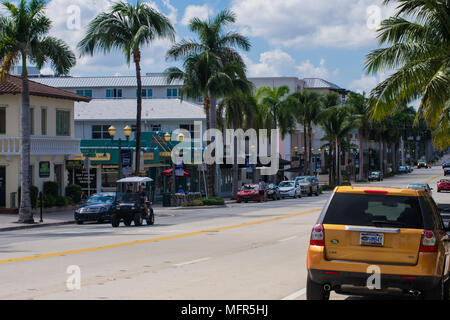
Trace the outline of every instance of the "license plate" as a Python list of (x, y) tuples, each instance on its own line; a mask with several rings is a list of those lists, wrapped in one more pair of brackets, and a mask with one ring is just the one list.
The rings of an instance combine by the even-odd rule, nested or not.
[(383, 246), (384, 244), (384, 234), (382, 233), (361, 233), (360, 236), (360, 245), (367, 246)]

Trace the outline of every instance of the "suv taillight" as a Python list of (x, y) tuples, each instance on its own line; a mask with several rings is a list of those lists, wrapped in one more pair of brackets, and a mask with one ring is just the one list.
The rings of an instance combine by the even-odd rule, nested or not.
[(437, 243), (436, 238), (433, 231), (429, 230), (424, 230), (422, 236), (421, 243), (419, 251), (422, 252), (437, 252)]
[(324, 232), (324, 228), (322, 224), (316, 224), (313, 228), (311, 235), (310, 244), (312, 246), (325, 246), (325, 239)]

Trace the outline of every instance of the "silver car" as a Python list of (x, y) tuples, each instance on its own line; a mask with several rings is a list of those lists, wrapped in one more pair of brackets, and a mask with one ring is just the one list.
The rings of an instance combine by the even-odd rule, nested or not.
[(431, 195), (433, 189), (426, 183), (412, 183), (407, 186), (408, 189), (419, 190), (421, 190), (427, 192)]
[(314, 194), (319, 197), (320, 191), (320, 187), (318, 181), (315, 177), (305, 176), (301, 176), (303, 177), (297, 177), (295, 180), (295, 184), (299, 186), (301, 189), (302, 194), (307, 194), (305, 195), (311, 196)]
[(294, 198), (301, 198), (301, 190), (299, 186), (295, 184), (295, 181), (284, 181), (279, 184), (279, 189), (281, 198), (291, 197)]

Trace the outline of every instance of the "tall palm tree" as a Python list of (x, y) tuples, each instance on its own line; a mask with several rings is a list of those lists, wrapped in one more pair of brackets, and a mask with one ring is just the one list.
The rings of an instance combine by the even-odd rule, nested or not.
[(34, 223), (32, 212), (30, 194), (30, 148), (31, 144), (30, 133), (30, 101), (27, 62), (35, 63), (38, 69), (42, 68), (48, 62), (58, 75), (66, 75), (76, 62), (75, 56), (66, 44), (61, 40), (47, 35), (51, 28), (51, 21), (44, 14), (46, 4), (45, 0), (22, 0), (16, 5), (9, 2), (2, 2), (2, 6), (7, 10), (7, 15), (0, 18), (0, 57), (1, 63), (0, 76), (1, 80), (5, 80), (10, 69), (18, 63), (22, 63), (22, 85), (21, 128), (20, 143), (21, 141), (20, 174), (21, 198), (19, 213), (19, 223)]
[[(368, 54), (366, 60), (366, 69), (368, 73), (376, 73), (396, 69), (397, 71), (372, 90), (369, 97), (369, 103), (373, 111), (373, 119), (381, 120), (392, 112), (402, 102), (411, 102), (421, 97), (418, 115), (425, 118), (429, 125), (435, 126), (446, 102), (450, 99), (450, 2), (446, 0), (398, 0), (397, 13), (392, 17), (383, 21), (378, 31), (378, 38), (381, 46), (387, 43), (388, 47), (375, 50)], [(394, 0), (384, 0), (384, 4), (390, 4)]]
[[(183, 40), (173, 46), (167, 53), (167, 58), (174, 61), (183, 60), (184, 71), (178, 68), (171, 68), (166, 71), (169, 79), (183, 79), (184, 83), (182, 94), (187, 97), (196, 99), (202, 97), (207, 120), (207, 129), (217, 129), (217, 99), (225, 96), (234, 89), (226, 86), (232, 79), (230, 72), (238, 75), (245, 80), (245, 64), (237, 49), (248, 51), (251, 46), (247, 38), (234, 31), (225, 31), (226, 27), (236, 21), (236, 17), (234, 13), (228, 10), (222, 10), (214, 19), (209, 18), (204, 21), (198, 18), (193, 18), (189, 24), (189, 30), (197, 35), (198, 40)], [(217, 166), (208, 166), (208, 184), (210, 194), (217, 194), (216, 185), (216, 176)]]
[(132, 58), (135, 65), (137, 84), (137, 107), (136, 130), (136, 172), (140, 172), (140, 166), (142, 102), (141, 55), (141, 50), (143, 46), (149, 46), (156, 38), (168, 38), (171, 40), (175, 40), (175, 31), (169, 19), (153, 8), (147, 3), (137, 0), (135, 5), (125, 2), (118, 2), (112, 5), (111, 9), (107, 12), (101, 13), (89, 23), (85, 37), (77, 44), (81, 54), (88, 54), (92, 56), (97, 50), (106, 53), (115, 49), (122, 51), (126, 58), (127, 63), (130, 64)]
[(359, 147), (360, 151), (359, 156), (359, 179), (363, 180), (366, 176), (364, 164), (364, 158), (365, 144), (368, 139), (369, 133), (371, 126), (370, 116), (367, 107), (367, 100), (364, 92), (361, 96), (361, 94), (354, 93), (350, 93), (347, 98), (346, 103), (352, 110), (355, 116), (358, 123), (358, 132), (360, 144)]
[[(311, 176), (313, 170), (312, 165), (312, 145), (313, 125), (317, 125), (319, 121), (319, 116), (323, 108), (323, 97), (319, 93), (315, 92), (310, 92), (303, 90), (302, 92), (298, 92), (293, 94), (293, 96), (296, 100), (296, 107), (295, 114), (297, 118), (298, 122), (302, 124), (304, 132), (304, 141), (305, 151), (307, 156), (305, 159), (305, 166), (306, 164), (306, 158), (308, 161), (307, 170)], [(306, 136), (308, 136), (308, 145), (307, 147), (306, 140)]]
[[(256, 113), (257, 105), (255, 97), (252, 95), (251, 91), (245, 91), (238, 89), (235, 93), (224, 98), (218, 105), (218, 127), (224, 129), (230, 128), (235, 130), (240, 129), (246, 130), (253, 127), (250, 125), (253, 123), (252, 119)], [(235, 199), (238, 191), (238, 174), (239, 168), (237, 146), (237, 141), (233, 141), (234, 147), (232, 178), (232, 198)]]
[(351, 112), (351, 109), (347, 106), (335, 106), (323, 110), (320, 115), (320, 120), (319, 122), (325, 134), (322, 140), (329, 142), (334, 155), (333, 168), (334, 173), (332, 176), (332, 184), (340, 184), (340, 164), (339, 162), (341, 146), (346, 143), (346, 141), (350, 133), (357, 125), (356, 121)]

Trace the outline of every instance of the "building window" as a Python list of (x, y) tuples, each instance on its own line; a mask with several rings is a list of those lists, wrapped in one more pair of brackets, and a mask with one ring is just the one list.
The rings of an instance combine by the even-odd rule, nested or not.
[(107, 89), (106, 92), (106, 98), (113, 99), (121, 99), (122, 97), (122, 89)]
[[(153, 97), (153, 90), (151, 89), (142, 89), (142, 98), (145, 99), (152, 99)], [(136, 97), (137, 95), (137, 89), (136, 91)]]
[(161, 131), (161, 125), (159, 124), (157, 125), (151, 125), (151, 132), (157, 132)]
[(102, 140), (109, 139), (112, 137), (109, 134), (108, 130), (110, 126), (108, 125), (95, 125), (93, 126), (92, 127), (92, 139), (98, 140)]
[(2, 107), (0, 107), (0, 134), (6, 134), (6, 108)]
[[(190, 139), (192, 139), (192, 141), (195, 137), (195, 125), (180, 125), (180, 129), (183, 129), (189, 131), (190, 135)], [(188, 137), (184, 137), (187, 139), (188, 139)]]
[(71, 122), (70, 111), (57, 110), (56, 113), (56, 135), (59, 136), (70, 136), (70, 124)]
[(76, 93), (79, 95), (85, 96), (91, 98), (92, 98), (92, 90), (88, 89), (82, 89), (80, 90), (76, 90)]
[(41, 134), (42, 136), (46, 136), (47, 134), (47, 110), (46, 108), (42, 108), (41, 111)]
[(167, 98), (172, 99), (180, 98), (179, 97), (179, 89), (177, 88), (168, 88), (167, 91)]

